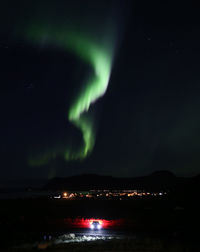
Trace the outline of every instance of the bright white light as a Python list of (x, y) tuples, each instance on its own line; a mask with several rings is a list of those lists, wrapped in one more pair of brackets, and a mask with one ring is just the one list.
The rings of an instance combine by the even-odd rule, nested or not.
[(94, 229), (94, 225), (92, 223), (90, 227), (92, 229)]
[(101, 229), (101, 225), (99, 223), (97, 226), (97, 229)]
[(54, 199), (60, 199), (61, 197), (61, 195), (57, 195), (59, 196), (54, 196)]

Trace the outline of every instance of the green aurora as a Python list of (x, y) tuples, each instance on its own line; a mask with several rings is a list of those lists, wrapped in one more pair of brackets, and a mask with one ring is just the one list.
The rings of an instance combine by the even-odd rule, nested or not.
[(89, 110), (92, 104), (96, 102), (101, 97), (104, 95), (107, 89), (111, 72), (114, 51), (113, 45), (109, 39), (102, 41), (96, 41), (95, 36), (88, 35), (88, 33), (78, 32), (74, 29), (67, 29), (55, 27), (43, 26), (40, 24), (37, 25), (33, 24), (26, 34), (26, 38), (33, 43), (39, 44), (43, 41), (45, 35), (45, 42), (57, 46), (63, 50), (71, 52), (82, 61), (90, 66), (92, 70), (92, 75), (91, 72), (85, 83), (81, 84), (82, 87), (80, 92), (76, 96), (71, 105), (68, 112), (68, 120), (72, 123), (82, 132), (83, 142), (83, 146), (76, 152), (71, 150), (67, 145), (64, 151), (57, 153), (55, 151), (42, 154), (38, 157), (30, 158), (29, 163), (31, 165), (44, 165), (57, 156), (62, 155), (67, 160), (80, 160), (85, 158), (93, 149), (95, 142), (95, 131), (93, 119), (89, 114)]

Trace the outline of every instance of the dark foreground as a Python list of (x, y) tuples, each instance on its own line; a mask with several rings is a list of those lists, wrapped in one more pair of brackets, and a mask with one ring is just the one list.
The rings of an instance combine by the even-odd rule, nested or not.
[[(200, 251), (199, 238), (199, 220), (199, 210), (197, 204), (179, 204), (174, 200), (167, 198), (148, 199), (120, 200), (111, 201), (101, 200), (66, 200), (40, 199), (18, 200), (1, 200), (0, 216), (1, 240), (0, 251), (34, 251), (40, 249), (46, 249), (50, 251)], [(91, 218), (105, 219), (108, 224), (104, 230), (97, 232), (86, 229), (83, 224), (85, 220)]]
[(8, 249), (2, 251), (28, 251), (45, 250), (54, 252), (80, 251), (93, 251), (91, 252), (100, 251), (125, 251), (129, 252), (130, 251), (137, 252), (141, 251), (142, 252), (180, 252), (185, 251), (183, 252), (199, 251), (198, 245), (185, 242), (164, 239), (154, 238), (149, 238), (145, 238), (129, 239), (126, 238), (122, 239), (116, 239), (108, 241), (101, 240), (97, 241), (84, 242), (80, 243), (67, 243), (57, 244), (45, 242), (41, 243), (36, 243), (31, 247), (26, 244), (23, 246), (15, 247)]

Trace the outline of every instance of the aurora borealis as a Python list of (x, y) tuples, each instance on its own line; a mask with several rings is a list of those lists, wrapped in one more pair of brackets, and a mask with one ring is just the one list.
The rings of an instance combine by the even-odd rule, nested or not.
[(86, 83), (83, 83), (80, 91), (72, 103), (69, 109), (68, 118), (74, 125), (80, 129), (83, 135), (84, 146), (82, 151), (81, 149), (78, 153), (71, 153), (69, 147), (67, 151), (66, 150), (64, 155), (66, 160), (75, 159), (81, 159), (85, 157), (92, 151), (95, 141), (95, 128), (94, 130), (92, 119), (87, 116), (90, 106), (102, 96), (105, 94), (108, 85), (111, 72), (112, 63), (113, 57), (113, 52), (114, 48), (109, 48), (104, 45), (99, 44), (91, 39), (86, 38), (86, 34), (77, 35), (75, 32), (60, 31), (54, 27), (55, 30), (49, 29), (45, 29), (38, 28), (42, 25), (38, 25), (38, 27), (33, 27), (37, 32), (32, 33), (32, 29), (28, 33), (27, 37), (32, 41), (36, 40), (40, 42), (42, 40), (43, 34), (48, 33), (48, 39), (47, 43), (53, 41), (54, 44), (60, 46), (65, 50), (70, 50), (75, 53), (77, 57), (91, 66), (92, 72), (86, 81)]
[[(93, 131), (92, 125), (93, 124), (83, 117), (83, 113), (87, 112), (92, 104), (99, 98), (105, 94), (108, 84), (111, 71), (112, 58), (112, 54), (108, 51), (104, 49), (101, 49), (94, 45), (90, 43), (85, 43), (83, 42), (82, 46), (77, 46), (75, 51), (79, 49), (86, 48), (88, 47), (88, 56), (86, 52), (85, 56), (91, 64), (93, 66), (94, 76), (91, 77), (83, 90), (72, 105), (69, 112), (69, 120), (71, 121), (78, 127), (82, 130), (84, 142), (85, 142), (85, 146), (82, 155), (85, 156), (92, 150), (94, 144), (95, 138)], [(80, 39), (78, 43), (82, 42)], [(76, 39), (75, 42), (76, 45)]]
[[(77, 127), (81, 129), (83, 135), (84, 145), (85, 143), (84, 149), (80, 154), (81, 157), (85, 157), (93, 148), (95, 140), (95, 135), (92, 123), (84, 114), (88, 111), (91, 105), (98, 99), (105, 94), (108, 84), (111, 71), (112, 59), (113, 58), (112, 53), (109, 52), (112, 50), (106, 50), (105, 48), (101, 48), (89, 41), (79, 38), (75, 37), (71, 39), (72, 43), (72, 49), (85, 61), (92, 65), (93, 72), (93, 76), (89, 77), (88, 81), (82, 89), (81, 93), (79, 94), (71, 106), (69, 112), (69, 120), (74, 123)], [(84, 47), (84, 53), (82, 51)], [(65, 157), (68, 159), (68, 156)]]
[[(67, 51), (71, 52), (80, 60), (89, 66), (91, 70), (88, 75), (87, 79), (81, 83), (81, 87), (75, 96), (69, 108), (68, 115), (68, 120), (82, 132), (83, 146), (76, 151), (72, 151), (68, 143), (61, 154), (59, 151), (49, 155), (45, 153), (39, 157), (29, 158), (29, 163), (33, 165), (40, 165), (46, 163), (56, 157), (57, 155), (64, 155), (65, 160), (80, 160), (86, 157), (93, 149), (95, 142), (95, 134), (94, 119), (92, 115), (88, 115), (91, 105), (95, 103), (98, 99), (104, 95), (107, 89), (111, 72), (112, 64), (114, 55), (115, 45), (116, 43), (113, 36), (115, 28), (115, 22), (113, 23), (113, 27), (102, 27), (98, 23), (96, 28), (101, 30), (101, 37), (97, 41), (95, 32), (87, 28), (91, 25), (87, 23), (86, 27), (82, 24), (71, 25), (67, 24), (60, 26), (55, 23), (38, 22), (38, 20), (31, 20), (31, 24), (26, 26), (24, 30), (25, 37), (29, 43), (34, 43), (39, 45), (42, 43), (45, 35), (45, 44), (50, 44), (59, 47), (63, 52)], [(74, 13), (75, 17), (78, 14)]]
[[(157, 170), (168, 170), (180, 175), (188, 176), (199, 173), (200, 160), (199, 156), (200, 128), (199, 111), (199, 57), (200, 53), (199, 14), (183, 4), (183, 12), (179, 12), (179, 4), (154, 3), (150, 1), (134, 2), (130, 0), (84, 1), (77, 0), (19, 1), (9, 0), (2, 3), (0, 10), (0, 81), (2, 89), (0, 93), (1, 130), (0, 134), (1, 142), (0, 149), (3, 174), (8, 177), (13, 173), (13, 177), (40, 177), (67, 176), (84, 173), (93, 173), (118, 176), (136, 176), (145, 175)], [(189, 17), (186, 21), (184, 12)]]

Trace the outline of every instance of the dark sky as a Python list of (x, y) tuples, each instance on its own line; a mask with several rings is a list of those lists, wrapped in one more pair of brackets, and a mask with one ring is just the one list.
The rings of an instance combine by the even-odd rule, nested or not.
[[(40, 4), (35, 1), (7, 1), (6, 5), (2, 5), (0, 12), (0, 78), (1, 87), (0, 100), (1, 125), (0, 129), (0, 166), (1, 178), (45, 178), (53, 176), (66, 176), (83, 173), (94, 173), (117, 176), (136, 176), (145, 175), (157, 170), (169, 170), (180, 176), (191, 176), (200, 173), (200, 101), (199, 97), (200, 69), (200, 18), (197, 7), (190, 2), (184, 5), (182, 1), (144, 1), (139, 1), (109, 1), (96, 1), (86, 12), (89, 20), (101, 20), (100, 11), (104, 15), (109, 7), (112, 23), (118, 31), (114, 63), (107, 93), (94, 105), (97, 131), (95, 146), (91, 154), (83, 161), (66, 162), (63, 157), (58, 155), (47, 164), (39, 166), (31, 166), (27, 161), (29, 156), (42, 152), (58, 152), (64, 148), (66, 143), (75, 146), (82, 144), (81, 133), (68, 120), (67, 115), (72, 98), (78, 91), (82, 81), (87, 75), (90, 70), (88, 65), (82, 62), (70, 52), (52, 45), (39, 45), (28, 43), (20, 34), (15, 35), (28, 21), (33, 10), (41, 17), (45, 11), (44, 5)], [(76, 18), (71, 13), (69, 18), (62, 15), (64, 8), (77, 9), (81, 14), (82, 0), (76, 1), (76, 5), (65, 5), (58, 1), (46, 2), (47, 8), (53, 16), (59, 18), (59, 22), (76, 22)], [(84, 15), (78, 17), (78, 23), (84, 19)], [(118, 15), (113, 15), (113, 8)], [(102, 30), (97, 35), (103, 36)]]

